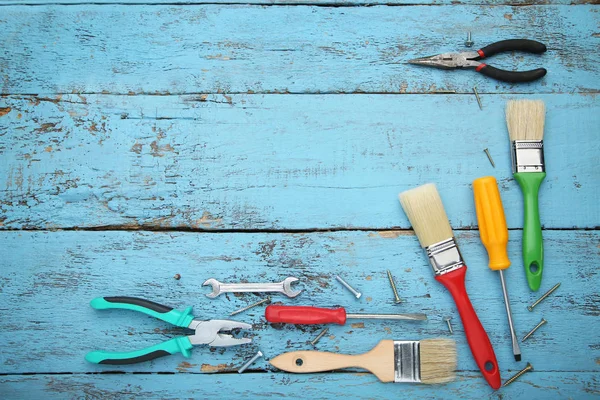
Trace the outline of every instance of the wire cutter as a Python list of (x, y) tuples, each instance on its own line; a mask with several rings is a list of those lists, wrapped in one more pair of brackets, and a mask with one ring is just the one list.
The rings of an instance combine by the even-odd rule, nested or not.
[(87, 354), (84, 359), (92, 363), (117, 365), (132, 364), (147, 361), (171, 354), (180, 352), (186, 357), (190, 357), (193, 345), (205, 344), (215, 347), (225, 347), (249, 343), (253, 340), (249, 338), (235, 338), (231, 335), (220, 331), (230, 331), (234, 329), (250, 329), (252, 325), (231, 320), (204, 320), (196, 319), (191, 315), (192, 307), (187, 307), (183, 312), (143, 299), (132, 297), (100, 297), (92, 300), (90, 304), (94, 309), (126, 309), (141, 312), (180, 327), (191, 329), (195, 331), (194, 335), (177, 337), (162, 343), (141, 350), (129, 352), (112, 352), (94, 351)]
[(511, 83), (530, 82), (541, 78), (546, 75), (547, 69), (541, 68), (528, 71), (508, 71), (496, 68), (480, 62), (480, 60), (499, 53), (513, 51), (521, 51), (536, 54), (540, 54), (546, 52), (547, 48), (544, 44), (533, 40), (521, 39), (511, 39), (497, 42), (476, 51), (471, 51), (455, 53), (446, 53), (409, 60), (408, 63), (444, 69), (469, 68), (475, 68), (475, 71), (497, 80)]

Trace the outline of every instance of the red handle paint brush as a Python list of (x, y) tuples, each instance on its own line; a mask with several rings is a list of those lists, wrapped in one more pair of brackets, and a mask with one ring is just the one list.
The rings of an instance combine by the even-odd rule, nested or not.
[(471, 303), (465, 288), (465, 276), (467, 268), (457, 245), (439, 194), (434, 184), (427, 184), (402, 193), (398, 196), (403, 208), (409, 219), (421, 245), (425, 249), (437, 281), (443, 284), (450, 292), (457, 306), (474, 360), (488, 383), (494, 389), (499, 389), (501, 385), (501, 379), (495, 354), (491, 343)]

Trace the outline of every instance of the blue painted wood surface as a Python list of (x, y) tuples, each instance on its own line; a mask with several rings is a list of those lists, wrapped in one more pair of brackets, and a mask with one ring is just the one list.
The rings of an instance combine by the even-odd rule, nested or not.
[[(186, 7), (180, 6), (75, 5), (28, 7), (6, 5), (0, 18), (4, 46), (0, 50), (0, 67), (3, 71), (2, 93), (162, 93), (318, 93), (361, 92), (410, 93), (448, 89), (470, 94), (475, 84), (481, 92), (597, 92), (599, 87), (600, 57), (599, 13), (594, 5), (569, 6), (495, 7), (474, 6), (346, 7), (203, 5)], [(491, 58), (489, 63), (498, 67), (529, 69), (545, 67), (551, 72), (538, 83), (514, 85), (500, 83), (469, 70), (445, 71), (405, 64), (408, 59), (439, 52), (463, 50), (466, 30), (476, 32), (477, 46), (484, 46), (501, 39), (525, 37), (546, 42), (550, 51), (542, 55), (505, 54)]]
[[(482, 95), (485, 112), (478, 111), (474, 95), (314, 95), (219, 95), (139, 96), (73, 95), (47, 98), (11, 96), (4, 100), (11, 111), (0, 119), (6, 133), (0, 138), (5, 174), (0, 176), (0, 222), (8, 229), (118, 227), (214, 230), (265, 229), (410, 228), (397, 200), (398, 193), (424, 182), (437, 182), (455, 230), (477, 225), (470, 184), (477, 177), (494, 174), (500, 182), (510, 228), (522, 227), (522, 194), (511, 173), (508, 135), (504, 118), (504, 104), (515, 95)], [(547, 228), (592, 228), (600, 226), (598, 207), (598, 169), (589, 167), (600, 163), (600, 143), (597, 139), (600, 122), (600, 105), (595, 96), (563, 94), (526, 96), (546, 100), (548, 111), (545, 140), (548, 175), (540, 194), (542, 224)], [(492, 168), (482, 149), (489, 148), (497, 167)]]
[[(599, 7), (558, 0), (535, 6), (515, 6), (523, 2), (459, 5), (446, 1), (403, 2), (348, 2), (311, 0), (308, 5), (263, 6), (263, 0), (241, 5), (194, 2), (190, 5), (133, 0), (108, 4), (8, 0), (0, 2), (0, 308), (0, 398), (260, 398), (264, 397), (357, 398), (595, 398), (600, 394), (599, 299), (597, 267), (600, 263), (599, 156)], [(242, 376), (234, 371), (259, 348), (270, 358), (284, 351), (306, 349), (321, 327), (269, 326), (260, 307), (236, 317), (252, 324), (253, 345), (224, 349), (195, 348), (190, 360), (177, 355), (134, 366), (103, 367), (87, 364), (82, 357), (92, 349), (129, 350), (157, 343), (182, 333), (160, 321), (128, 311), (94, 311), (87, 303), (98, 295), (142, 296), (178, 308), (193, 305), (197, 316), (220, 318), (258, 298), (249, 294), (208, 299), (200, 283), (212, 276), (224, 281), (277, 281), (289, 275), (300, 277), (304, 292), (298, 299), (276, 298), (286, 304), (342, 305), (355, 312), (427, 312), (428, 322), (351, 321), (345, 326), (332, 326), (318, 349), (351, 353), (367, 351), (380, 340), (449, 337), (442, 316), (453, 315), (459, 354), (458, 381), (442, 386), (380, 384), (373, 376), (354, 370), (327, 374), (295, 375), (278, 372), (261, 360)], [(511, 231), (509, 253), (514, 264), (506, 273), (518, 333), (521, 337), (543, 317), (550, 322), (523, 344), (524, 359), (536, 369), (496, 394), (487, 387), (472, 361), (450, 296), (436, 283), (396, 198), (398, 192), (428, 181), (437, 182), (469, 268), (466, 286), (495, 347), (504, 379), (525, 365), (513, 360), (498, 276), (486, 267), (486, 254), (479, 241), (469, 182), (489, 173), (498, 177)], [(540, 295), (528, 291), (520, 259), (522, 199), (511, 174), (503, 107), (510, 98), (541, 98), (547, 103), (546, 153), (548, 177), (540, 192), (547, 264), (542, 291), (561, 281), (561, 289), (531, 314), (525, 307)], [(493, 58), (490, 64), (510, 68), (548, 67), (549, 75), (537, 84), (504, 85), (470, 72), (429, 70), (403, 64), (406, 59), (448, 50), (462, 50), (466, 30), (472, 30), (477, 47), (511, 36), (543, 40), (550, 50), (540, 57), (511, 54)], [(332, 279), (340, 273), (366, 294), (358, 302)], [(404, 303), (394, 306), (384, 270), (393, 270)], [(479, 111), (471, 91), (476, 84), (485, 110)], [(489, 148), (497, 165), (492, 169), (481, 150)], [(456, 90), (458, 94), (432, 94), (439, 90)]]

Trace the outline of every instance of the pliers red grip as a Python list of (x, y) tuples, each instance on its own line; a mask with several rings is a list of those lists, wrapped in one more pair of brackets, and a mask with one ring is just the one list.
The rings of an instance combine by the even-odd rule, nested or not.
[(446, 53), (409, 60), (408, 62), (412, 64), (422, 65), (444, 69), (467, 68), (475, 68), (476, 71), (497, 80), (511, 83), (530, 82), (541, 78), (546, 75), (547, 71), (544, 67), (528, 71), (508, 71), (493, 67), (482, 62), (480, 60), (502, 52), (517, 51), (539, 54), (546, 52), (547, 48), (544, 44), (533, 40), (523, 39), (510, 39), (493, 43), (477, 51), (473, 51), (454, 53)]

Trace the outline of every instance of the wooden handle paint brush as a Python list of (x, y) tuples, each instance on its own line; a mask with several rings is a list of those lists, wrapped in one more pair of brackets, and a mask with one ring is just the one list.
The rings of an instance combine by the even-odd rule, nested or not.
[(543, 147), (545, 108), (544, 102), (540, 100), (512, 100), (507, 102), (506, 111), (506, 118), (511, 144), (511, 154), (513, 170), (513, 176), (520, 186), (523, 194), (524, 204), (523, 249), (523, 259), (528, 283), (531, 290), (536, 291), (540, 288), (543, 269), (543, 248), (542, 233), (539, 212), (538, 197), (540, 185), (546, 176)]
[(456, 362), (457, 358), (455, 341), (448, 339), (427, 339), (419, 341), (401, 341), (383, 340), (375, 347), (367, 353), (356, 355), (352, 355), (314, 351), (300, 351), (284, 353), (270, 360), (270, 364), (281, 370), (294, 373), (309, 373), (331, 371), (346, 368), (357, 368), (366, 369), (383, 382), (436, 384), (449, 382), (455, 379)]
[(501, 380), (497, 360), (491, 343), (471, 303), (465, 288), (465, 276), (467, 268), (455, 240), (439, 194), (434, 184), (427, 184), (402, 193), (398, 196), (403, 208), (409, 219), (421, 245), (425, 249), (437, 281), (443, 284), (450, 292), (458, 309), (473, 358), (487, 382), (494, 389), (498, 389), (501, 385)]

